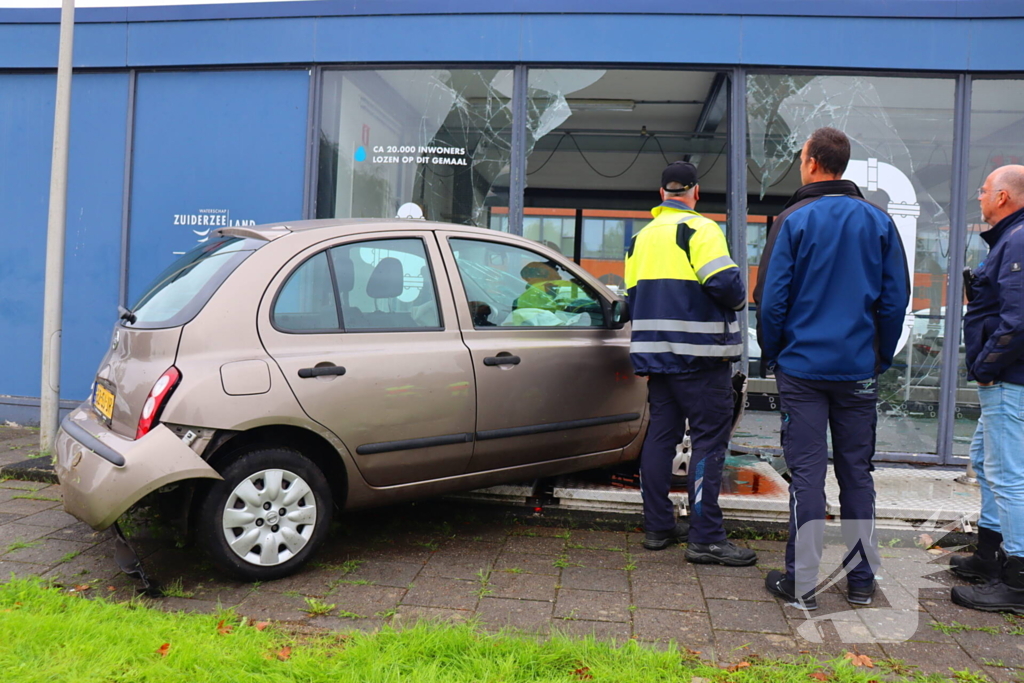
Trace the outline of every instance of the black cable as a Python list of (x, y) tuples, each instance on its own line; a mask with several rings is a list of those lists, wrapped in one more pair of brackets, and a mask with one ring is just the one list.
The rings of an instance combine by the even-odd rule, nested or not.
[(559, 139), (549, 155), (541, 165), (537, 168), (532, 171), (527, 171), (525, 175), (529, 176), (540, 171), (540, 170), (544, 168), (551, 159), (565, 138), (565, 133)]

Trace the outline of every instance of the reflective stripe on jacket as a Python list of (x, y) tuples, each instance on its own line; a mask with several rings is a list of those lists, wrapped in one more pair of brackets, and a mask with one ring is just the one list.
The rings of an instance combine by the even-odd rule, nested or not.
[(642, 375), (654, 373), (676, 374), (693, 372), (715, 366), (726, 360), (736, 360), (742, 355), (742, 339), (735, 312), (746, 305), (746, 291), (739, 269), (730, 257), (725, 237), (718, 224), (677, 201), (668, 200), (651, 211), (655, 219), (634, 236), (625, 261), (625, 279), (632, 323), (631, 358), (636, 373)]

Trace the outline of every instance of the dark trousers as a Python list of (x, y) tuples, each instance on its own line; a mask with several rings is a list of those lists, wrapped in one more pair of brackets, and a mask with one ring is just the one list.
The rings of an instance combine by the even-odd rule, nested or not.
[(641, 488), (644, 510), (645, 531), (666, 531), (675, 527), (676, 515), (669, 497), (672, 463), (676, 450), (684, 435), (684, 421), (688, 419), (692, 449), (688, 472), (688, 491), (690, 514), (689, 541), (704, 544), (725, 540), (722, 513), (718, 503), (724, 460), (733, 421), (733, 392), (730, 375), (730, 364), (723, 362), (721, 368), (684, 374), (650, 374), (649, 383), (650, 423), (640, 458)]
[(872, 475), (877, 419), (877, 379), (858, 381), (827, 381), (807, 380), (787, 375), (776, 369), (776, 379), (780, 396), (782, 445), (791, 476), (789, 537), (786, 550), (786, 573), (796, 581), (797, 595), (804, 595), (816, 586), (824, 538), (826, 507), (825, 487), (828, 459), (826, 428), (831, 428), (834, 471), (839, 485), (843, 538), (849, 552), (844, 560), (848, 581), (859, 584), (870, 583), (880, 563), (875, 532), (875, 493)]

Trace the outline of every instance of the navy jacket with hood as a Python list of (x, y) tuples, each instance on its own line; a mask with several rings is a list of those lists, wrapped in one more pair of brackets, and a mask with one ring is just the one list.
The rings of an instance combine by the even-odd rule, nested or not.
[(964, 335), (967, 366), (969, 377), (980, 382), (1003, 381), (1024, 386), (1024, 282), (1024, 208), (1006, 217), (980, 236), (990, 245), (989, 255), (975, 271), (970, 299), (964, 321)]
[(778, 366), (787, 375), (811, 380), (852, 381), (873, 378), (890, 367), (903, 328), (910, 292), (908, 267), (899, 234), (889, 214), (864, 199), (855, 183), (845, 180), (814, 182), (799, 189), (773, 224), (760, 265), (754, 297), (757, 307), (757, 332), (762, 356), (761, 369)]

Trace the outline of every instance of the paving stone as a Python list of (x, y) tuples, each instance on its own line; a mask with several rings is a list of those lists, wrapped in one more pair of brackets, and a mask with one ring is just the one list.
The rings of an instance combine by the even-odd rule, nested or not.
[(789, 627), (779, 605), (774, 602), (740, 601), (731, 600), (709, 599), (705, 601), (715, 630), (719, 629), (771, 633), (789, 634)]
[(552, 611), (552, 603), (547, 601), (540, 601), (507, 599), (487, 596), (481, 599), (476, 614), (483, 624), (498, 629), (509, 628), (519, 631), (535, 634), (547, 634), (550, 630)]
[(256, 591), (262, 590), (262, 586), (251, 583), (236, 581), (218, 574), (203, 581), (191, 583), (189, 590), (194, 591), (194, 598), (216, 602), (226, 608), (235, 607)]
[(585, 590), (619, 592), (628, 593), (630, 589), (627, 573), (622, 570), (579, 567), (566, 567), (562, 572), (560, 583), (564, 588)]
[(406, 589), (392, 587), (365, 585), (343, 585), (336, 587), (323, 601), (330, 604), (337, 604), (337, 609), (357, 614), (365, 618), (375, 617), (382, 618), (382, 614), (396, 609), (402, 598), (406, 593)]
[(965, 651), (958, 646), (954, 645), (920, 642), (882, 643), (882, 648), (889, 657), (901, 660), (907, 665), (915, 667), (924, 674), (938, 673), (948, 677), (951, 669), (962, 670), (966, 669), (975, 670), (980, 670), (980, 663), (974, 662)]
[(471, 580), (477, 580), (483, 572), (485, 574), (492, 569), (494, 562), (500, 550), (499, 546), (492, 544), (484, 544), (468, 542), (464, 542), (458, 547), (449, 547), (440, 549), (431, 556), (421, 571), (422, 576), (430, 576)]
[(872, 657), (885, 657), (875, 638), (853, 610), (826, 615), (812, 616), (807, 619), (793, 619), (789, 621), (800, 652), (830, 659), (853, 649)]
[(504, 546), (504, 551), (511, 552), (531, 553), (549, 555), (560, 555), (565, 549), (565, 539), (556, 537), (514, 535), (509, 537)]
[(786, 541), (781, 541), (750, 539), (745, 540), (745, 546), (758, 552), (759, 556), (762, 552), (784, 554), (786, 547)]
[(78, 554), (91, 547), (87, 544), (53, 539), (38, 539), (30, 543), (36, 544), (31, 547), (11, 551), (5, 554), (3, 558), (9, 560), (48, 565), (55, 565), (61, 562), (63, 558)]
[(624, 571), (627, 564), (627, 560), (624, 552), (586, 549), (570, 548), (566, 550), (566, 557), (570, 565), (590, 568), (611, 569)]
[(682, 647), (709, 653), (709, 649), (713, 643), (712, 629), (707, 614), (696, 612), (682, 612), (670, 610), (639, 608), (634, 613), (633, 619), (634, 633), (638, 639), (646, 641), (676, 642)]
[(358, 545), (352, 543), (347, 540), (341, 540), (333, 541), (329, 539), (317, 554), (317, 561), (328, 564), (340, 564), (348, 560), (366, 560), (399, 561), (417, 563), (425, 563), (434, 552), (434, 548), (403, 541), (387, 541)]
[[(53, 538), (90, 543), (99, 543), (111, 538), (111, 534), (110, 530), (96, 531), (83, 522), (76, 522), (71, 525), (56, 529), (48, 533), (47, 536)], [(37, 514), (50, 514), (52, 510)], [(4, 527), (0, 526), (0, 534)], [(29, 519), (29, 517), (25, 517), (21, 519)]]
[(369, 632), (373, 632), (379, 630), (385, 623), (384, 619), (374, 618), (348, 618), (333, 616), (322, 616), (309, 619), (308, 625), (315, 628), (342, 633), (349, 633), (354, 631)]
[(499, 523), (473, 522), (457, 526), (456, 532), (458, 539), (475, 542), (492, 543), (504, 544), (510, 534), (510, 528)]
[(420, 576), (414, 583), (402, 600), (402, 604), (426, 607), (438, 607), (450, 609), (460, 609), (471, 610), (475, 608), (479, 598), (478, 594), (480, 587), (479, 583), (464, 580), (436, 577), (424, 577)]
[(784, 553), (765, 552), (758, 552), (758, 560), (756, 566), (764, 576), (770, 571), (775, 570), (785, 572), (785, 557)]
[(214, 614), (222, 610), (221, 605), (214, 601), (174, 597), (159, 598), (148, 602), (153, 608), (168, 612), (180, 612), (191, 613)]
[(629, 623), (562, 619), (553, 619), (551, 623), (551, 632), (574, 638), (583, 638), (592, 637), (599, 641), (620, 645), (631, 639), (631, 628)]
[(630, 620), (629, 599), (629, 593), (590, 591), (561, 588), (558, 593), (554, 616), (562, 618), (579, 619), (599, 621), (615, 621), (626, 622)]
[(310, 616), (304, 611), (307, 605), (303, 596), (288, 595), (259, 590), (253, 592), (235, 608), (237, 613), (257, 621), (268, 620), (294, 622), (306, 622)]
[(699, 584), (695, 578), (690, 578), (688, 583), (661, 583), (639, 578), (632, 578), (632, 602), (639, 607), (689, 611), (706, 611), (705, 601)]
[(1024, 668), (1024, 636), (1001, 633), (997, 634), (975, 631), (966, 631), (952, 635), (956, 642), (978, 663), (993, 662), (997, 661), (1002, 662), (1002, 666), (1014, 668)]
[(498, 557), (494, 565), (494, 571), (502, 571), (512, 569), (520, 569), (527, 573), (557, 575), (562, 571), (559, 567), (554, 566), (554, 562), (559, 559), (560, 555), (543, 555), (510, 551), (505, 549)]
[(1005, 668), (990, 666), (982, 666), (981, 669), (994, 683), (1022, 683), (1024, 680), (1024, 671), (1017, 668)]
[(566, 538), (571, 534), (571, 530), (563, 527), (533, 526), (534, 525), (515, 525), (510, 529), (509, 534), (513, 536), (560, 538)]
[(699, 582), (705, 598), (715, 598), (737, 600), (775, 601), (774, 597), (769, 593), (765, 587), (763, 579), (750, 579), (717, 575), (707, 575), (700, 577)]
[(319, 567), (303, 569), (303, 571), (281, 579), (267, 581), (262, 584), (261, 589), (276, 593), (295, 592), (310, 596), (324, 596), (329, 592), (336, 581), (347, 577), (345, 571), (335, 568), (328, 568)]
[(423, 568), (422, 564), (402, 562), (368, 560), (359, 564), (357, 568), (344, 576), (345, 579), (356, 580), (367, 580), (376, 585), (391, 586), (406, 588), (413, 581)]
[(446, 623), (466, 621), (475, 614), (471, 611), (401, 604), (397, 609), (396, 613), (391, 622), (393, 626), (401, 628), (410, 627), (421, 621)]
[(32, 492), (47, 488), (52, 485), (47, 483), (23, 480), (15, 480), (0, 480), (0, 488), (5, 488), (12, 489), (19, 492)]
[(61, 583), (80, 583), (94, 579), (109, 580), (121, 574), (120, 570), (111, 556), (88, 550), (63, 563), (56, 564), (43, 573), (46, 578), (55, 580)]
[(0, 583), (5, 583), (12, 578), (26, 578), (34, 576), (41, 576), (50, 568), (46, 565), (35, 564), (4, 560), (0, 560)]
[(55, 530), (51, 527), (45, 527), (24, 524), (19, 521), (15, 521), (0, 526), (0, 552), (3, 552), (5, 548), (16, 541), (27, 542), (36, 540)]
[(60, 508), (54, 508), (21, 518), (20, 523), (46, 527), (51, 529), (58, 530), (79, 523), (77, 519), (65, 512)]
[[(25, 515), (31, 515), (46, 510), (60, 507), (61, 503), (57, 501), (25, 499), (20, 499), (15, 497), (8, 501), (0, 503), (0, 513), (9, 513)], [(36, 495), (25, 492), (25, 495)]]
[(637, 568), (629, 572), (631, 579), (634, 583), (639, 580), (654, 583), (675, 583), (687, 585), (698, 582), (694, 565), (683, 563), (653, 563), (637, 562)]
[(591, 549), (625, 551), (627, 547), (626, 534), (622, 532), (617, 532), (586, 530), (573, 530), (568, 541), (568, 545), (576, 545)]
[(994, 628), (1001, 631), (1007, 624), (1002, 614), (969, 609), (952, 603), (947, 593), (942, 600), (922, 600), (921, 604), (937, 621), (947, 624), (959, 623), (974, 628)]
[(695, 564), (694, 567), (698, 577), (703, 578), (707, 576), (723, 576), (728, 578), (741, 579), (755, 579), (762, 580), (763, 587), (763, 578), (761, 570), (755, 565), (746, 567), (730, 567), (714, 564)]
[(800, 647), (796, 639), (790, 636), (775, 634), (726, 631), (715, 630), (715, 653), (717, 662), (731, 664), (746, 660), (754, 655), (766, 658), (795, 658), (800, 656)]
[(519, 574), (500, 572), (492, 572), (489, 577), (489, 597), (500, 598), (512, 598), (553, 602), (556, 595), (556, 587), (558, 580), (556, 576), (523, 573)]
[(642, 546), (629, 544), (628, 550), (634, 563), (640, 566), (647, 564), (652, 564), (656, 566), (662, 564), (668, 564), (676, 566), (688, 566), (685, 557), (685, 545), (674, 545), (664, 549), (655, 551), (644, 549)]

